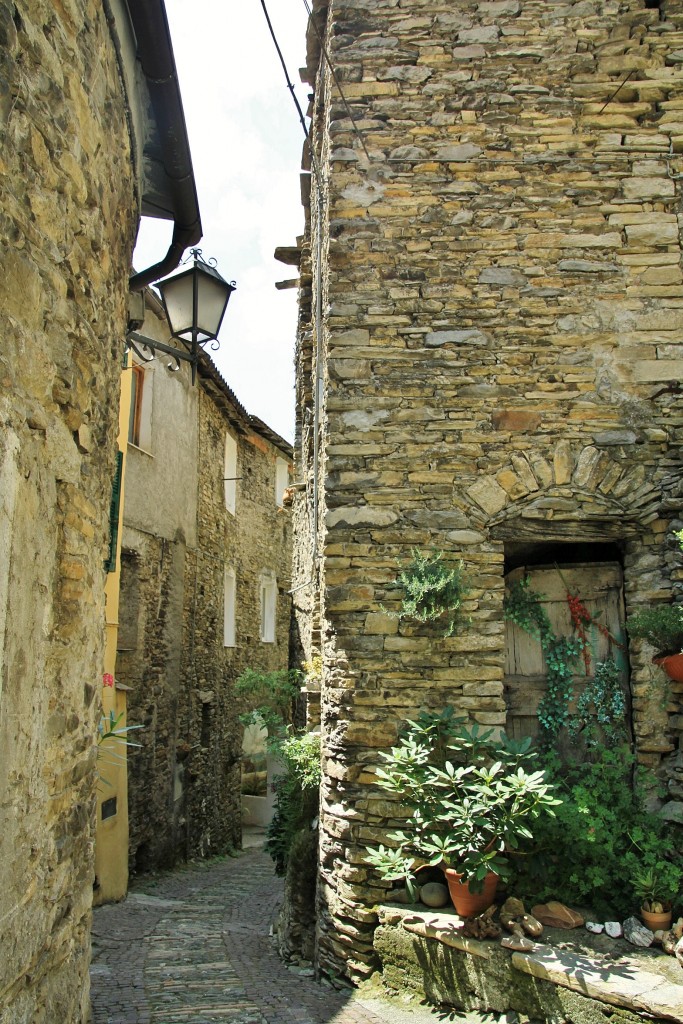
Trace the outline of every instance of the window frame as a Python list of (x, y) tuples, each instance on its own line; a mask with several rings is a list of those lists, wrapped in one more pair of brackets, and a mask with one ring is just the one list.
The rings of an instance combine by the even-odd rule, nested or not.
[(283, 507), (283, 496), (286, 489), (289, 485), (289, 465), (288, 461), (280, 456), (277, 456), (275, 462), (275, 502), (278, 507)]
[(238, 449), (237, 439), (230, 432), (226, 430), (224, 445), (223, 477), (224, 491), (224, 501), (226, 510), (234, 516), (236, 512)]
[(224, 648), (229, 649), (236, 647), (236, 575), (232, 566), (226, 566), (224, 570), (224, 605), (223, 628), (223, 644)]
[(140, 435), (142, 419), (142, 410), (145, 379), (145, 370), (140, 364), (133, 363), (131, 367), (132, 376), (131, 381), (131, 404), (130, 409), (127, 441), (136, 447), (140, 447)]
[(259, 635), (261, 643), (276, 643), (277, 637), (277, 580), (275, 574), (272, 570), (266, 570), (260, 575), (259, 596), (260, 624)]

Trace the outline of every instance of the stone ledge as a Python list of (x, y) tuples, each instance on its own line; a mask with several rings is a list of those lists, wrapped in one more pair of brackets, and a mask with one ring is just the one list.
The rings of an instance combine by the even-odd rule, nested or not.
[(574, 1019), (596, 1024), (605, 1020), (606, 1006), (616, 1008), (620, 1022), (642, 1021), (644, 1016), (683, 1023), (683, 972), (675, 959), (652, 950), (637, 950), (623, 940), (612, 940), (580, 930), (545, 929), (544, 943), (528, 954), (504, 950), (497, 941), (471, 939), (461, 934), (462, 921), (451, 907), (437, 912), (412, 906), (386, 905), (378, 907), (379, 927), (375, 934), (375, 948), (382, 964), (382, 980), (387, 987), (412, 990), (432, 1001), (461, 1009), (503, 1012), (514, 1010), (532, 1017), (541, 1015), (549, 1022)]
[(533, 953), (512, 953), (512, 967), (534, 976), (574, 990), (582, 994), (612, 1005), (645, 1012), (653, 1016), (675, 1021), (683, 1021), (683, 971), (679, 985), (669, 982), (662, 974), (652, 972), (631, 963), (602, 966), (586, 957), (540, 945)]

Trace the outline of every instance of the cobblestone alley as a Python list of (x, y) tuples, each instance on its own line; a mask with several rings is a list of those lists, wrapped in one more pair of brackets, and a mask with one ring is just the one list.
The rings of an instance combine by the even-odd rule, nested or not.
[(278, 957), (269, 931), (282, 894), (282, 882), (274, 876), (271, 859), (256, 845), (235, 858), (194, 864), (157, 876), (147, 876), (135, 881), (125, 902), (97, 908), (94, 913), (92, 974), (93, 1024), (212, 1024), (219, 1021), (240, 1024), (434, 1024), (440, 1021), (476, 1022), (497, 1020), (496, 1015), (467, 1014), (408, 1006), (331, 989), (285, 965)]

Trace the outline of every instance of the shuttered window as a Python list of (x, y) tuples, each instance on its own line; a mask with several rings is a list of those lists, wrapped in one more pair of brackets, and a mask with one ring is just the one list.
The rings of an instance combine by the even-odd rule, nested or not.
[(277, 584), (274, 573), (266, 571), (261, 575), (260, 584), (260, 640), (265, 643), (274, 643), (276, 639), (276, 618)]
[(116, 468), (112, 488), (109, 523), (109, 551), (105, 564), (106, 573), (114, 572), (116, 568), (116, 562), (120, 512), (120, 504), (123, 458), (123, 452), (117, 450), (116, 457)]
[(224, 471), (223, 473), (224, 483), (225, 508), (234, 515), (236, 510), (236, 489), (237, 467), (237, 444), (236, 439), (229, 434), (226, 434), (224, 452)]
[(235, 609), (236, 587), (236, 579), (234, 570), (230, 567), (226, 567), (224, 574), (224, 647), (235, 647)]

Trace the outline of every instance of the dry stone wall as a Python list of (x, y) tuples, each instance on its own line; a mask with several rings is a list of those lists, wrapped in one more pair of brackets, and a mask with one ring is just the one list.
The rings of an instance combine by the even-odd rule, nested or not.
[[(449, 701), (481, 725), (504, 726), (504, 558), (512, 543), (615, 543), (623, 553), (627, 609), (680, 592), (681, 564), (671, 532), (681, 508), (680, 446), (683, 420), (677, 389), (683, 367), (680, 180), (683, 164), (683, 3), (634, 0), (457, 0), (333, 0), (315, 7), (345, 102), (310, 32), (308, 79), (314, 85), (314, 145), (322, 171), (321, 261), (318, 257), (314, 180), (308, 234), (303, 246), (299, 386), (299, 472), (309, 485), (296, 513), (304, 524), (314, 519), (309, 403), (312, 377), (322, 374), (319, 528), (320, 566), (312, 565), (312, 537), (303, 537), (297, 561), (300, 582), (320, 571), (324, 776), (321, 824), (319, 955), (323, 967), (361, 977), (372, 969), (373, 908), (384, 892), (363, 861), (364, 846), (383, 840), (393, 810), (373, 783), (378, 750), (390, 746), (402, 721), (419, 707), (440, 708)], [(471, 582), (469, 626), (450, 638), (386, 615), (398, 606), (397, 563), (409, 560), (411, 547), (437, 548), (463, 560)], [(680, 755), (682, 690), (673, 685), (669, 705), (656, 713), (647, 692), (651, 668), (636, 644), (632, 652), (634, 722), (639, 758), (673, 785)], [(313, 608), (301, 604), (301, 635), (314, 645)], [(320, 365), (314, 339), (316, 289), (322, 297)]]
[(38, 0), (7, 2), (0, 2), (0, 322), (3, 340), (0, 352), (0, 835), (0, 912), (2, 944), (0, 963), (0, 1016), (5, 1024), (79, 1024), (88, 1018), (89, 925), (94, 871), (93, 854), (96, 759), (95, 737), (103, 648), (105, 559), (117, 429), (119, 377), (126, 317), (127, 284), (137, 211), (124, 98), (114, 49), (102, 4), (83, 0), (64, 6)]

